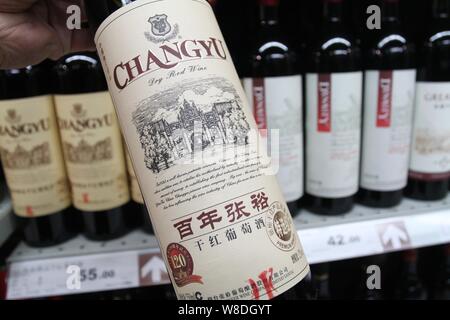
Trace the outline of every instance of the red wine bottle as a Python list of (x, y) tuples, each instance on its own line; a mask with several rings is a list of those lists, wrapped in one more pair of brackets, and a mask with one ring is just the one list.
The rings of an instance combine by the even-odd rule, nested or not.
[(417, 250), (407, 250), (402, 253), (403, 260), (402, 263), (402, 270), (400, 276), (399, 283), (396, 290), (396, 298), (404, 300), (425, 300), (427, 296), (427, 293), (419, 276), (418, 269), (418, 255)]
[(375, 207), (391, 207), (400, 203), (403, 195), (403, 189), (407, 183), (410, 149), (416, 74), (413, 57), (415, 50), (401, 29), (399, 0), (381, 0), (381, 10), (382, 24), (381, 28), (368, 34), (369, 40), (365, 50), (365, 91), (363, 117), (363, 133), (362, 156), (359, 201), (365, 205)]
[(309, 196), (305, 200), (308, 209), (316, 213), (328, 215), (342, 214), (351, 210), (354, 203), (354, 196), (358, 189), (361, 125), (362, 87), (362, 79), (360, 49), (347, 27), (344, 17), (344, 0), (323, 0), (323, 17), (322, 26), (316, 42), (312, 45), (309, 53), (306, 80), (306, 192)]
[(426, 38), (420, 49), (415, 105), (415, 112), (409, 178), (406, 195), (412, 198), (426, 201), (444, 199), (447, 195), (449, 186), (450, 168), (450, 79), (450, 0), (433, 0), (433, 17), (426, 34)]
[[(140, 222), (136, 223), (141, 226), (143, 231), (149, 234), (153, 234), (154, 233), (146, 206), (136, 177), (128, 151), (126, 151), (126, 158), (128, 174), (130, 182), (130, 190), (132, 202), (132, 211), (137, 213), (137, 220)], [(127, 148), (124, 146), (125, 150)]]
[[(255, 37), (250, 63), (250, 76), (243, 79), (244, 88), (249, 99), (255, 119), (262, 135), (267, 137), (269, 153), (274, 145), (279, 145), (279, 154), (272, 154), (272, 158), (278, 170), (277, 177), (292, 215), (299, 213), (298, 203), (303, 195), (303, 131), (302, 108), (302, 77), (300, 71), (297, 54), (288, 43), (280, 27), (278, 11), (280, 2), (276, 0), (259, 0), (259, 23)], [(277, 130), (280, 134), (274, 135), (272, 130)]]
[(440, 300), (446, 300), (446, 301), (450, 300), (450, 244), (446, 244), (441, 248), (443, 255), (443, 261), (439, 265), (438, 269), (437, 276), (433, 284), (433, 299)]
[(330, 285), (330, 267), (329, 263), (320, 263), (322, 264), (311, 265), (312, 285), (314, 291), (312, 299), (317, 300), (331, 300)]
[(73, 237), (78, 231), (77, 217), (72, 208), (71, 203), (70, 190), (65, 169), (48, 74), (47, 63), (34, 66), (30, 66), (23, 69), (13, 69), (2, 72), (0, 79), (0, 148), (3, 167), (12, 200), (14, 213), (19, 221), (19, 225), (23, 225), (23, 235), (25, 242), (31, 246), (40, 247), (56, 245)]
[(86, 3), (91, 26), (97, 27), (95, 40), (133, 166), (178, 299), (188, 300), (259, 299), (292, 299), (296, 294), (295, 288), (308, 273), (309, 269), (291, 215), (275, 177), (265, 170), (269, 160), (265, 152), (258, 148), (258, 131), (243, 89), (211, 7), (206, 1), (188, 0), (142, 0), (132, 1), (90, 0)]
[(55, 103), (67, 170), (72, 189), (73, 206), (81, 212), (85, 237), (94, 240), (105, 240), (119, 237), (126, 233), (128, 224), (126, 206), (130, 199), (123, 146), (119, 127), (101, 66), (97, 56), (93, 53), (79, 53), (66, 56), (60, 59), (54, 67), (55, 77)]

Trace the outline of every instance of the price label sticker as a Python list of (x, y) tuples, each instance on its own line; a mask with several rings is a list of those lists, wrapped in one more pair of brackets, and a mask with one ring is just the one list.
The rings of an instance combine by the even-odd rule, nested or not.
[(442, 242), (450, 242), (450, 210), (442, 212), (441, 212), (437, 218), (440, 222), (439, 224), (441, 227)]
[(338, 225), (330, 227), (319, 228), (300, 230), (299, 235), (305, 251), (309, 263), (319, 263), (323, 262), (349, 258), (364, 255), (368, 253), (376, 253), (382, 250), (376, 233), (373, 226), (362, 223), (354, 223), (340, 226)]
[(50, 259), (34, 261), (14, 262), (9, 267), (8, 274), (7, 299), (21, 299), (81, 293), (135, 287), (139, 286), (138, 261), (137, 252), (121, 252), (117, 253), (105, 254)]
[(420, 215), (412, 216), (405, 221), (407, 228), (410, 233), (413, 247), (420, 247), (434, 245), (441, 243), (446, 243), (450, 242), (450, 210), (440, 210), (442, 211), (432, 212)]

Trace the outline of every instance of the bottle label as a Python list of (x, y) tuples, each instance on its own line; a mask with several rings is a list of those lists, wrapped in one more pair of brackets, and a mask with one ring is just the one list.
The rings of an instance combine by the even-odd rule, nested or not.
[(291, 288), (308, 273), (309, 268), (284, 198), (273, 174), (267, 174), (270, 161), (258, 148), (258, 133), (243, 90), (210, 5), (205, 1), (188, 0), (176, 1), (165, 0), (161, 1), (139, 0), (118, 10), (105, 20), (97, 31), (96, 42), (122, 129), (145, 200), (148, 207), (168, 270), (179, 299), (269, 299)]
[(282, 189), (285, 198), (288, 202), (297, 200), (303, 196), (303, 142), (302, 109), (302, 79), (300, 75), (291, 76), (258, 78), (248, 78), (244, 79), (244, 88), (246, 92), (258, 127), (261, 131), (261, 135), (268, 137), (267, 147), (271, 155), (274, 167), (277, 169), (277, 177)]
[(328, 198), (337, 198), (350, 196), (356, 193), (358, 189), (361, 123), (362, 83), (362, 72), (347, 72), (345, 73), (319, 74), (307, 74), (307, 95), (306, 128), (307, 139), (306, 154), (306, 191), (311, 195)]
[(415, 91), (416, 70), (399, 70), (373, 71), (365, 71), (365, 89), (363, 135), (363, 144), (360, 185), (365, 189), (379, 191), (395, 191), (405, 187), (407, 183), (412, 128), (414, 95)]
[(129, 201), (129, 191), (121, 136), (111, 98), (108, 92), (96, 92), (96, 93), (62, 95), (55, 95), (55, 101), (59, 126), (66, 165), (72, 189), (72, 194), (74, 205), (77, 209), (84, 211), (100, 211), (112, 209), (123, 205)]
[(37, 217), (56, 213), (71, 206), (70, 191), (66, 175), (52, 98), (46, 95), (37, 97), (0, 101), (0, 152), (7, 183), (11, 194), (14, 211), (19, 217)]
[(128, 174), (130, 181), (131, 197), (133, 201), (140, 204), (144, 204), (144, 201), (142, 195), (132, 164), (128, 151), (125, 152), (126, 158)]
[(414, 122), (414, 128), (412, 144), (410, 167), (410, 177), (426, 181), (443, 180), (450, 178), (450, 82), (418, 82), (416, 89), (416, 100)]

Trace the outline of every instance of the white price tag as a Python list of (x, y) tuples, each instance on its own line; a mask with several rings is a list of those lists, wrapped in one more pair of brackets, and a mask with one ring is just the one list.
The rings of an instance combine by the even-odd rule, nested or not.
[(441, 210), (443, 211), (432, 212), (411, 217), (405, 221), (408, 230), (411, 234), (412, 244), (415, 247), (420, 247), (438, 244), (439, 243), (443, 243), (450, 242), (450, 211), (446, 210)]
[(16, 262), (11, 264), (9, 268), (7, 291), (7, 299), (20, 299), (70, 294), (74, 294), (97, 291), (109, 290), (139, 286), (138, 261), (137, 252), (118, 252), (120, 253), (103, 254), (61, 258), (33, 261)]
[(309, 263), (318, 263), (349, 258), (368, 254), (375, 254), (381, 250), (379, 239), (372, 225), (368, 225), (364, 223), (352, 223), (354, 224), (338, 225), (329, 227), (300, 230), (299, 235), (302, 243)]
[(443, 243), (447, 243), (450, 242), (450, 210), (446, 210), (448, 211), (441, 212), (437, 218), (440, 222), (439, 224), (441, 228), (442, 241)]

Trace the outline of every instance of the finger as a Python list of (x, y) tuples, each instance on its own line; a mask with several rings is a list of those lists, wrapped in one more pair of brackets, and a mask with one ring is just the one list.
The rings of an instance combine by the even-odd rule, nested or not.
[(24, 67), (31, 64), (36, 64), (42, 61), (48, 57), (53, 57), (57, 58), (63, 54), (64, 50), (55, 31), (49, 25), (35, 17), (29, 13), (16, 14), (0, 13), (0, 68), (17, 68)]
[(33, 4), (37, 2), (39, 0), (0, 0), (0, 12), (7, 13), (17, 13), (22, 12), (30, 8)]
[(95, 51), (94, 35), (94, 31), (90, 29), (82, 29), (80, 30), (75, 30), (72, 34), (71, 44), (69, 52), (90, 51)]

